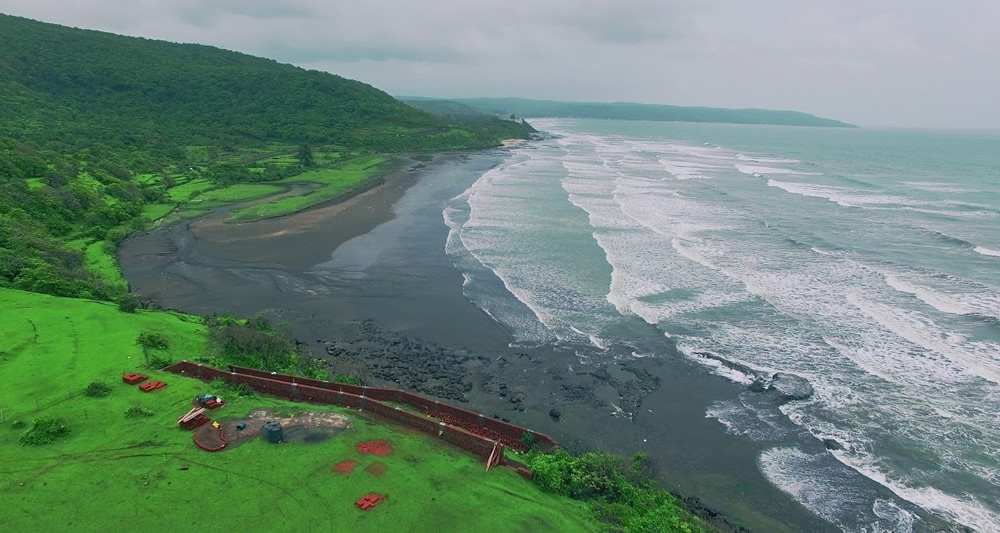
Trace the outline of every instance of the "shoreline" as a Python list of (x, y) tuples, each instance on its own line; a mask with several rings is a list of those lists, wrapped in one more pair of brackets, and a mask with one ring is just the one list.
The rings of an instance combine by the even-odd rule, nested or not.
[[(203, 314), (230, 311), (246, 316), (259, 311), (292, 325), (294, 334), (345, 371), (366, 369), (373, 384), (392, 385), (463, 403), (473, 409), (548, 433), (570, 450), (602, 449), (627, 454), (646, 452), (659, 467), (658, 479), (665, 489), (693, 497), (756, 531), (836, 530), (765, 480), (755, 465), (759, 446), (726, 432), (720, 423), (704, 418), (705, 406), (746, 390), (667, 350), (662, 356), (581, 367), (572, 347), (511, 348), (511, 334), (464, 297), (462, 277), (442, 248), (448, 230), (441, 218), (441, 203), (460, 193), (485, 170), (504, 161), (503, 150), (439, 157), (419, 171), (405, 172), (344, 201), (289, 216), (238, 225), (225, 225), (210, 216), (127, 239), (118, 252), (124, 273), (139, 293), (170, 307)], [(633, 416), (612, 416), (611, 403)]]

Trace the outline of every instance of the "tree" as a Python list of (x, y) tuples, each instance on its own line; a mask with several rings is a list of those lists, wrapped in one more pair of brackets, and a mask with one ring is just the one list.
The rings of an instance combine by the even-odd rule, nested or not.
[(315, 167), (316, 165), (313, 153), (310, 146), (307, 144), (303, 144), (299, 146), (297, 157), (301, 166), (308, 168)]

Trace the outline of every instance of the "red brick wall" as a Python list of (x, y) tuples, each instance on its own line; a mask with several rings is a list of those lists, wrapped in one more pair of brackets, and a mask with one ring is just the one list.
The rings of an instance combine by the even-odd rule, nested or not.
[[(234, 385), (243, 383), (260, 393), (292, 400), (323, 404), (330, 404), (366, 410), (443, 440), (485, 459), (492, 454), (496, 442), (451, 425), (383, 403), (373, 397), (378, 396), (423, 409), (439, 409), (448, 408), (451, 416), (467, 418), (480, 425), (482, 420), (492, 420), (475, 413), (445, 405), (421, 396), (393, 389), (382, 389), (327, 383), (322, 381), (301, 379), (254, 370), (233, 367), (233, 371), (229, 372), (186, 361), (182, 361), (169, 366), (163, 370), (208, 381), (218, 378)], [(520, 437), (526, 429), (504, 423), (505, 428)], [(367, 396), (349, 392), (348, 388), (364, 392)]]
[(534, 434), (536, 446), (548, 451), (558, 448), (558, 443), (547, 435), (471, 411), (440, 402), (420, 395), (396, 389), (386, 389), (374, 387), (365, 387), (343, 384), (284, 374), (266, 372), (261, 370), (230, 365), (230, 369), (241, 374), (256, 376), (289, 383), (293, 382), (314, 387), (341, 390), (377, 400), (397, 402), (410, 406), (433, 416), (441, 414), (448, 415), (449, 421), (470, 430), (478, 426), (484, 427), (502, 437), (510, 447), (524, 452), (527, 448), (520, 444), (522, 436), (526, 433)]

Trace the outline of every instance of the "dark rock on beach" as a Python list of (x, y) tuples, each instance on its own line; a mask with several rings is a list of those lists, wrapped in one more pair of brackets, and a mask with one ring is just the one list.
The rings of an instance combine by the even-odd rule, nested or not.
[(773, 396), (776, 403), (783, 404), (792, 401), (805, 400), (812, 396), (814, 391), (810, 383), (804, 378), (793, 374), (783, 373), (777, 373), (772, 376), (771, 382), (767, 388), (766, 394)]
[(835, 451), (840, 450), (845, 450), (844, 445), (834, 439), (830, 438), (824, 438), (822, 440), (827, 450)]

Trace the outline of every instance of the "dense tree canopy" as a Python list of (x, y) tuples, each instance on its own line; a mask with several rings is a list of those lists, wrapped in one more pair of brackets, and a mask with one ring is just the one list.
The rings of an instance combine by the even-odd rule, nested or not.
[(293, 143), (321, 143), (384, 150), (462, 148), (496, 145), (498, 134), (434, 116), (404, 104), (366, 84), (327, 73), (306, 70), (271, 60), (197, 44), (179, 44), (64, 27), (0, 14), (0, 35), (5, 36), (0, 52), (0, 134), (50, 142), (56, 128), (63, 143), (98, 138), (107, 144), (164, 149), (176, 146), (214, 144), (219, 142), (278, 141)]
[[(405, 104), (364, 83), (209, 46), (171, 43), (71, 28), (0, 14), (0, 229), (0, 287), (12, 287), (58, 295), (105, 299), (121, 298), (126, 288), (95, 274), (85, 263), (105, 257), (125, 236), (148, 222), (140, 216), (148, 204), (164, 201), (176, 179), (208, 181), (209, 188), (244, 181), (278, 180), (317, 164), (312, 149), (322, 145), (326, 152), (360, 153), (475, 148), (498, 145), (503, 138), (526, 137), (533, 131), (528, 125), (507, 121), (435, 116)], [(282, 145), (299, 165), (270, 165), (255, 174), (239, 156), (249, 150), (272, 151)]]

